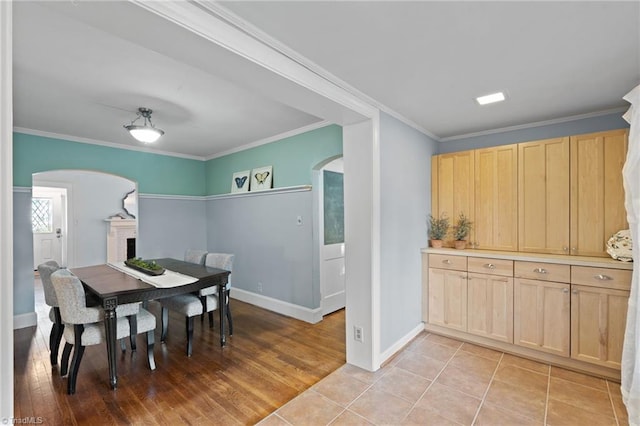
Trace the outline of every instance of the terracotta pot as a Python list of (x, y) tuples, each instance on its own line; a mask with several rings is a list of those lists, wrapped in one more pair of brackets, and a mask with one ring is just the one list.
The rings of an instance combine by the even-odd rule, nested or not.
[(454, 242), (454, 247), (457, 249), (465, 249), (466, 247), (466, 240), (457, 240), (455, 241)]
[(443, 241), (441, 240), (430, 240), (431, 246), (431, 247), (436, 248), (442, 248), (443, 244)]

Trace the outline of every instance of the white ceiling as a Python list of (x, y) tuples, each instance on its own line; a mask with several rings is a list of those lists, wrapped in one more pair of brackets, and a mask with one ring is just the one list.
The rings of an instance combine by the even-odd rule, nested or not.
[[(245, 31), (266, 39), (291, 56), (350, 91), (437, 138), (447, 140), (467, 134), (582, 115), (603, 113), (625, 107), (622, 96), (640, 82), (640, 2), (339, 2), (244, 1), (219, 3), (229, 11), (228, 18)], [(132, 121), (139, 106), (153, 108), (153, 122), (167, 133), (149, 149), (205, 159), (301, 128), (312, 128), (333, 116), (278, 94), (278, 78), (255, 70), (257, 66), (129, 2), (20, 2), (14, 3), (14, 121), (15, 127), (138, 148), (142, 145), (130, 137), (121, 126)], [(508, 101), (481, 108), (472, 99), (497, 90), (507, 91)]]

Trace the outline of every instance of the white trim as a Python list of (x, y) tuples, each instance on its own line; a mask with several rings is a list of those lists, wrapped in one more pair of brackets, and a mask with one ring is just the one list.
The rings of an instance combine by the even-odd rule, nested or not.
[(372, 192), (371, 243), (372, 247), (371, 254), (371, 312), (372, 358), (371, 362), (374, 371), (378, 370), (381, 365), (381, 290), (381, 174), (380, 122), (380, 116), (378, 112), (371, 120), (372, 130), (372, 183), (371, 188)]
[(13, 192), (16, 193), (31, 193), (32, 191), (32, 187), (15, 187), (14, 185), (13, 190)]
[(252, 192), (251, 191), (243, 193), (231, 193), (227, 194), (211, 195), (204, 198), (207, 200), (215, 200), (231, 198), (238, 198), (258, 196), (267, 195), (273, 195), (285, 193), (298, 192), (304, 192), (312, 190), (312, 185), (300, 185), (298, 186), (293, 186), (277, 188)]
[(266, 138), (240, 146), (205, 157), (205, 160), (209, 160), (221, 157), (252, 148), (274, 142), (308, 132), (334, 124), (324, 120), (316, 123), (295, 129)]
[(159, 194), (146, 194), (140, 193), (138, 196), (139, 199), (157, 199), (174, 200), (197, 201), (202, 201), (206, 200), (206, 196), (201, 196), (181, 195)]
[(309, 323), (315, 324), (322, 320), (322, 315), (321, 308), (317, 308), (313, 309), (294, 304), (269, 297), (259, 294), (240, 289), (236, 287), (232, 287), (230, 295), (233, 298), (268, 310)]
[(519, 125), (511, 126), (466, 134), (447, 137), (438, 139), (439, 142), (453, 141), (475, 137), (489, 135), (511, 131), (520, 130), (568, 122), (597, 117), (617, 113), (621, 113), (627, 110), (627, 107), (622, 107), (595, 112), (542, 121)]
[(131, 146), (110, 142), (93, 139), (61, 134), (18, 127), (13, 127), (14, 132), (37, 136), (63, 140), (68, 141), (102, 146), (119, 149), (142, 152), (166, 156), (205, 161), (204, 157), (151, 149), (151, 148)]
[(380, 354), (380, 362), (383, 363), (390, 359), (394, 355), (418, 335), (425, 330), (424, 322), (417, 325), (417, 326), (404, 336), (397, 341), (389, 348)]
[(20, 329), (35, 326), (37, 325), (37, 313), (33, 312), (17, 315), (13, 317), (13, 330)]
[(141, 0), (131, 0), (135, 4), (184, 28), (226, 49), (295, 84), (334, 102), (366, 118), (377, 112), (376, 108), (338, 86), (333, 82), (294, 60), (266, 43), (248, 34), (236, 25), (226, 19), (219, 11), (216, 3), (208, 0), (196, 0), (192, 2), (149, 2)]
[(12, 132), (13, 122), (13, 80), (12, 23), (13, 1), (0, 1), (0, 236), (0, 303), (0, 382), (2, 386), (0, 390), (0, 419), (12, 419), (14, 412), (14, 362), (13, 311), (14, 281), (13, 260), (14, 256), (13, 249), (14, 236), (13, 231), (13, 194), (12, 190), (13, 176), (13, 136)]

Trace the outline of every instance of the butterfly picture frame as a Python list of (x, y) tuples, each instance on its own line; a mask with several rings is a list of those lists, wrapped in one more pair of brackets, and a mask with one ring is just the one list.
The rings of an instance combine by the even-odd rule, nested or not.
[(251, 173), (250, 169), (245, 171), (237, 172), (233, 174), (231, 186), (231, 193), (238, 193), (249, 192), (251, 179), (250, 177)]
[(253, 193), (253, 191), (260, 191), (264, 190), (271, 189), (273, 180), (273, 173), (272, 166), (263, 166), (265, 167), (256, 168), (251, 171), (251, 185), (250, 189)]

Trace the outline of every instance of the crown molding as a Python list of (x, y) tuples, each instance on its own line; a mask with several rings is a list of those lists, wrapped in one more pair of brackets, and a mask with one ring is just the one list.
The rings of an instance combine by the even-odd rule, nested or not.
[(252, 148), (274, 142), (301, 134), (324, 127), (334, 124), (325, 120), (282, 133), (237, 147), (208, 156), (204, 159), (209, 160), (221, 157)]
[(164, 151), (141, 147), (128, 146), (111, 142), (62, 134), (37, 130), (14, 126), (12, 131), (16, 132), (31, 135), (82, 143), (102, 146), (119, 149), (142, 152), (166, 156), (205, 161), (204, 157), (176, 153)]
[(437, 141), (441, 142), (454, 141), (463, 139), (513, 131), (550, 125), (597, 117), (626, 111), (628, 107), (620, 107), (601, 111), (570, 116), (554, 119), (535, 122), (519, 125), (505, 127), (483, 131), (464, 134), (442, 138)]

